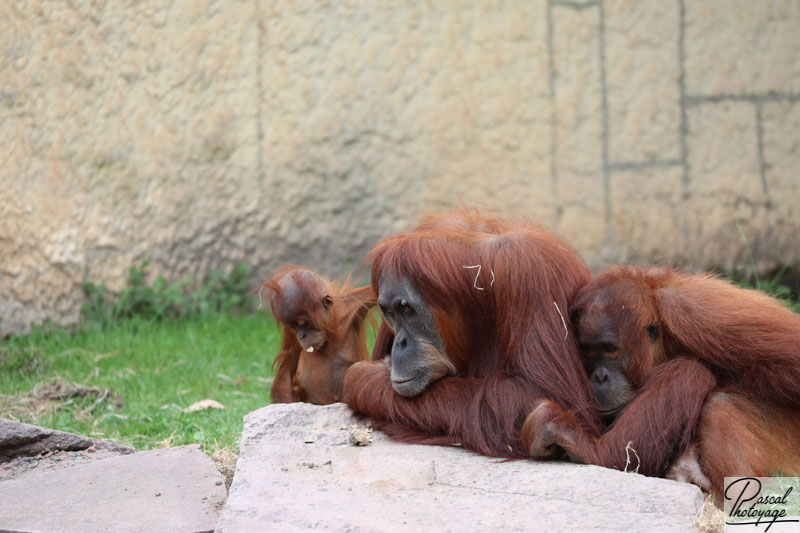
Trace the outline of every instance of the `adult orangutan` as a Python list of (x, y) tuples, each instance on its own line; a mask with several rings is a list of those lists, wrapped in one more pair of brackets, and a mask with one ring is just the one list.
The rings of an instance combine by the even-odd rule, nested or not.
[(374, 360), (386, 356), (385, 361), (357, 362), (345, 373), (344, 400), (353, 410), (373, 417), (378, 427), (397, 440), (417, 443), (461, 445), (492, 457), (527, 457), (520, 435), (520, 426), (538, 398), (549, 397), (572, 410), (583, 431), (598, 432), (599, 418), (593, 406), (590, 386), (579, 360), (577, 345), (564, 316), (577, 290), (590, 280), (587, 268), (572, 248), (552, 234), (530, 222), (497, 219), (476, 210), (467, 209), (430, 215), (414, 231), (385, 239), (372, 250), (372, 281), (384, 318), (373, 353)]
[(576, 420), (551, 400), (543, 400), (527, 419), (523, 431), (528, 452), (535, 458), (556, 457), (561, 449), (574, 461), (623, 469), (628, 458), (645, 475), (661, 475), (680, 450), (686, 450), (670, 470), (671, 477), (695, 482), (719, 495), (725, 476), (766, 476), (776, 472), (800, 474), (800, 323), (800, 318), (774, 299), (755, 291), (743, 289), (708, 275), (685, 274), (666, 268), (648, 269), (616, 266), (584, 287), (576, 297), (570, 312), (582, 350), (582, 357), (602, 413), (614, 424), (600, 437), (584, 431)]
[(260, 286), (266, 289), (273, 315), (283, 328), (281, 351), (273, 363), (277, 370), (271, 391), (272, 403), (307, 402), (322, 405), (341, 401), (343, 376), (348, 367), (358, 360), (368, 360), (365, 336), (366, 316), (370, 308), (375, 305), (375, 296), (370, 286), (349, 290), (347, 282), (339, 288), (310, 269), (288, 266)]

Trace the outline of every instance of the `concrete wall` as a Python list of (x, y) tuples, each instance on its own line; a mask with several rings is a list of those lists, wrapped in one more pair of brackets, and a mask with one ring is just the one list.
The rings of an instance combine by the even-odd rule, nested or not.
[(122, 287), (128, 265), (149, 258), (153, 270), (174, 279), (245, 261), (261, 277), (283, 262), (306, 264), (333, 275), (357, 266), (377, 238), (412, 227), (423, 213), (459, 201), (474, 202), (539, 219), (572, 241), (595, 269), (608, 262), (671, 262), (689, 266), (733, 268), (748, 261), (736, 221), (748, 239), (759, 270), (800, 262), (800, 52), (800, 1), (651, 0), (424, 2), (209, 0), (143, 1), (31, 1), (6, 3), (0, 22), (0, 334), (22, 330), (48, 316), (64, 324), (77, 321), (83, 280), (104, 281), (114, 290)]

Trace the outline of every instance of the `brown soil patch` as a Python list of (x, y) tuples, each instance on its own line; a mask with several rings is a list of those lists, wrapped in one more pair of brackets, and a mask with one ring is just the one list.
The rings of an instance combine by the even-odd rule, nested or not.
[(123, 407), (123, 400), (120, 395), (107, 388), (93, 387), (88, 387), (60, 380), (38, 383), (33, 389), (26, 394), (18, 395), (0, 395), (0, 416), (14, 420), (27, 419), (37, 420), (43, 416), (62, 410), (76, 398), (94, 398), (94, 402), (76, 414), (78, 418), (91, 416), (95, 408), (102, 403), (108, 403), (119, 409)]
[(212, 455), (212, 458), (216, 465), (218, 471), (224, 476), (226, 488), (229, 490), (232, 483), (238, 459), (238, 455), (229, 447), (217, 448)]

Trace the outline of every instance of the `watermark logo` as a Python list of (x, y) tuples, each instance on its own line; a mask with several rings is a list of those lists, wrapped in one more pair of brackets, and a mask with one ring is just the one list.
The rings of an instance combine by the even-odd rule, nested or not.
[(725, 533), (742, 533), (754, 531), (776, 533), (800, 533), (800, 477), (725, 477), (724, 482)]

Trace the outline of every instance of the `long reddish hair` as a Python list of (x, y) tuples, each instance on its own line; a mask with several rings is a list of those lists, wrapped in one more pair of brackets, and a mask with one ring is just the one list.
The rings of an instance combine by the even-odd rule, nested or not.
[[(473, 435), (476, 449), (484, 454), (517, 457), (526, 455), (518, 438), (518, 431), (532, 401), (544, 397), (552, 399), (571, 409), (584, 427), (596, 430), (599, 424), (588, 380), (580, 362), (578, 349), (567, 315), (569, 306), (577, 291), (590, 280), (589, 271), (574, 249), (556, 236), (538, 225), (522, 220), (502, 220), (477, 209), (461, 209), (429, 215), (415, 231), (383, 239), (371, 252), (373, 289), (378, 293), (380, 281), (385, 274), (409, 278), (432, 311), (448, 357), (461, 377), (484, 379), (484, 386), (467, 410), (474, 422), (484, 425), (484, 435)], [(380, 357), (390, 349), (391, 331), (384, 325), (379, 333), (373, 358)], [(422, 442), (424, 437), (407, 428), (395, 428), (395, 437), (414, 442)], [(508, 378), (520, 385), (511, 394), (497, 394), (494, 385)], [(500, 445), (509, 433), (513, 434), (512, 451)]]
[[(665, 354), (669, 356), (689, 355), (704, 360), (725, 383), (739, 385), (755, 397), (792, 405), (800, 405), (800, 316), (790, 311), (783, 303), (760, 292), (742, 288), (708, 274), (690, 274), (666, 267), (645, 269), (634, 267), (612, 267), (580, 291), (572, 307), (571, 314), (581, 313), (598, 291), (605, 291), (609, 298), (617, 298), (625, 308), (614, 317), (621, 335), (636, 336), (652, 323), (661, 327), (664, 335)], [(637, 364), (650, 366), (637, 370), (644, 376), (662, 362), (653, 355), (638, 358)], [(622, 342), (635, 343), (635, 339), (624, 338)]]

